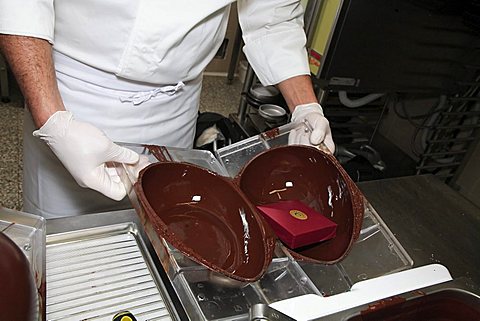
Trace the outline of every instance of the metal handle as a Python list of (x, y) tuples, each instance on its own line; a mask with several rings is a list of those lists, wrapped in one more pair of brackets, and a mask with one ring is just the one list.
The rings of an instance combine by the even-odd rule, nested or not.
[(284, 314), (272, 308), (265, 304), (255, 304), (250, 308), (249, 313), (249, 320), (252, 321), (295, 321), (295, 320)]
[[(313, 146), (325, 153), (332, 155), (332, 153), (325, 144), (326, 143), (322, 142), (318, 145)], [(303, 122), (306, 128), (305, 129), (306, 132), (313, 132), (314, 129), (313, 128), (309, 121), (306, 119), (304, 119)]]

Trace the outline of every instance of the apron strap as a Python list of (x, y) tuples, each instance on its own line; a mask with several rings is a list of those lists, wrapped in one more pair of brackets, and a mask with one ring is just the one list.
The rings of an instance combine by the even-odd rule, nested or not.
[(175, 85), (170, 85), (162, 87), (157, 88), (149, 91), (141, 91), (127, 97), (118, 97), (122, 103), (129, 102), (136, 106), (141, 104), (153, 98), (159, 94), (166, 94), (170, 96), (175, 94), (186, 85), (181, 81)]

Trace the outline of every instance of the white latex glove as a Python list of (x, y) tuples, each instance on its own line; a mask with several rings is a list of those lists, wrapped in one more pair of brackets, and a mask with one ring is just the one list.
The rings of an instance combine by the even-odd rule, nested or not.
[(147, 156), (143, 155), (139, 155), (139, 161), (133, 164), (127, 164), (127, 166), (125, 166), (126, 171), (127, 171), (129, 176), (132, 181), (137, 181), (140, 171), (144, 168), (151, 164)]
[(47, 121), (40, 129), (33, 132), (34, 136), (39, 137), (44, 140), (58, 158), (80, 186), (93, 189), (101, 193), (110, 198), (118, 201), (124, 198), (126, 194), (125, 188), (114, 171), (108, 169), (106, 163), (109, 162), (117, 162), (131, 164), (139, 162), (139, 155), (128, 149), (115, 144), (102, 132), (93, 125), (75, 120), (71, 112), (67, 111), (58, 111), (50, 117)]
[(315, 146), (320, 146), (322, 142), (332, 154), (335, 152), (335, 148), (328, 120), (324, 116), (322, 107), (317, 103), (306, 104), (297, 106), (292, 113), (291, 122), (300, 124), (296, 128), (291, 131), (289, 135), (289, 145), (293, 144), (297, 144)]

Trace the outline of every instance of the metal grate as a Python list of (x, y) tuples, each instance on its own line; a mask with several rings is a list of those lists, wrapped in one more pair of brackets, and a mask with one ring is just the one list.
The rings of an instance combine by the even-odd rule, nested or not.
[(46, 254), (47, 304), (47, 320), (80, 320), (111, 321), (113, 316), (118, 312), (128, 310), (133, 313), (139, 321), (171, 320), (170, 316), (148, 267), (133, 235), (129, 233), (119, 235), (107, 236), (98, 238), (48, 245)]
[(417, 174), (431, 173), (448, 183), (455, 184), (455, 178), (460, 172), (462, 167), (468, 159), (468, 154), (472, 151), (472, 147), (479, 138), (480, 120), (480, 75), (473, 82), (464, 84), (467, 88), (464, 93), (448, 98), (445, 104), (433, 112), (426, 118), (417, 131), (421, 129), (425, 131), (424, 137), (425, 143), (425, 147), (420, 155), (417, 167)]

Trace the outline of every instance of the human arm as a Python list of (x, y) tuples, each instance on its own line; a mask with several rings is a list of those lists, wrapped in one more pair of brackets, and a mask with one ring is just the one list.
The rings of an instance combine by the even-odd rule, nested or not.
[(52, 57), (52, 45), (46, 40), (32, 37), (12, 35), (0, 35), (0, 50), (5, 57), (18, 83), (23, 95), (26, 104), (29, 108), (35, 124), (39, 129), (56, 111), (65, 110), (58, 88), (56, 80)]
[(313, 130), (304, 131), (305, 126), (300, 126), (299, 130), (293, 130), (288, 142), (297, 144), (318, 145), (324, 142), (332, 153), (335, 149), (328, 121), (324, 116), (322, 108), (318, 103), (311, 81), (306, 48), (306, 38), (303, 26), (303, 9), (298, 0), (238, 0), (239, 19), (245, 44), (244, 51), (258, 78), (265, 85), (276, 85), (283, 95), (292, 114), (292, 121), (301, 123), (307, 121)]
[(313, 103), (318, 103), (317, 97), (314, 92), (310, 77), (307, 75), (302, 75), (298, 76), (295, 76), (285, 80), (277, 84), (277, 87), (281, 92), (285, 100), (290, 111), (293, 112), (296, 106)]
[[(289, 144), (298, 144), (318, 146), (326, 152), (335, 153), (335, 148), (328, 120), (324, 116), (322, 107), (319, 104), (314, 92), (310, 77), (306, 75), (289, 78), (279, 83), (277, 86), (285, 99), (288, 106), (292, 113), (291, 122), (304, 123), (297, 128), (292, 130), (289, 136)], [(323, 149), (322, 142), (329, 150)]]
[(50, 43), (43, 39), (25, 36), (9, 35), (0, 35), (0, 50), (4, 55), (17, 80), (35, 124), (40, 129), (34, 132), (34, 135), (43, 139), (81, 187), (92, 188), (113, 199), (118, 200), (122, 199), (126, 194), (123, 184), (110, 175), (106, 163), (112, 161), (127, 163), (136, 163), (139, 155), (115, 144), (99, 130), (90, 124), (75, 120), (70, 112), (66, 111), (58, 89), (52, 57), (52, 48)]
[(31, 110), (36, 126), (39, 127), (44, 124), (51, 114), (58, 110), (65, 110), (57, 87), (52, 59), (52, 44), (54, 40), (54, 9), (53, 0), (26, 0), (22, 1), (0, 0), (0, 46), (0, 50), (5, 57), (19, 85), (26, 102)]

